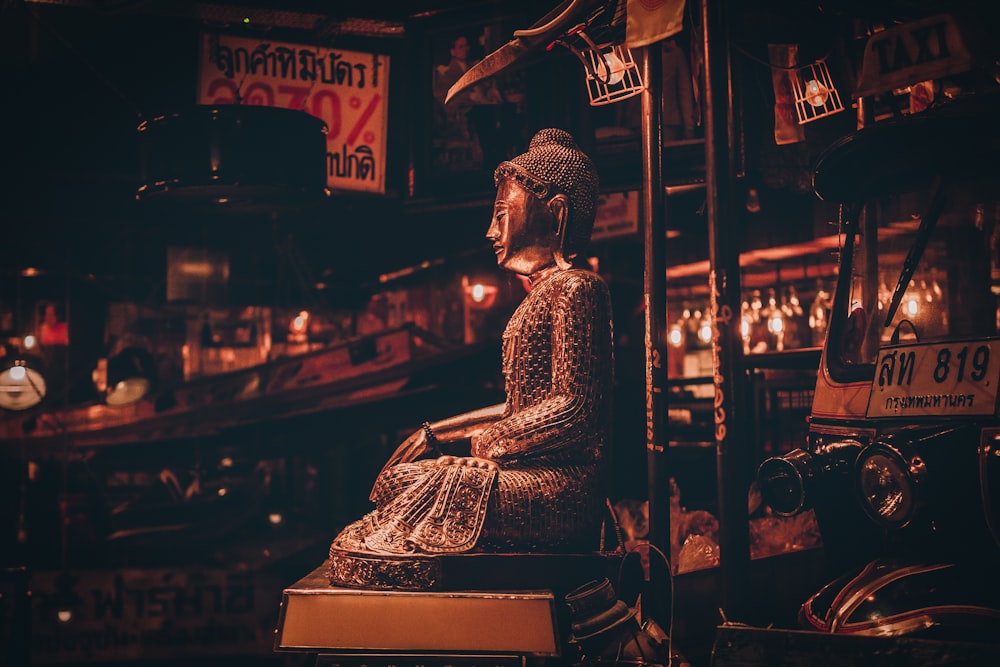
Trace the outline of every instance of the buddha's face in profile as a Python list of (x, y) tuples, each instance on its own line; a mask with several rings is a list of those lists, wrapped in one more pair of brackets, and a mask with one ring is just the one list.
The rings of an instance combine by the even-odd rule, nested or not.
[(492, 243), (500, 267), (518, 274), (529, 276), (555, 263), (554, 252), (558, 242), (558, 221), (548, 203), (539, 199), (512, 179), (503, 179), (498, 184), (492, 220), (486, 236)]

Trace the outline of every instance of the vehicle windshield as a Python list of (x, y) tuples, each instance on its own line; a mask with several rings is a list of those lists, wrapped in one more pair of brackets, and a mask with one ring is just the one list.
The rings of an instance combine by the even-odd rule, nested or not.
[(880, 347), (898, 342), (926, 342), (988, 337), (998, 335), (998, 295), (1000, 291), (1000, 184), (989, 182), (927, 183), (920, 190), (869, 200), (857, 214), (857, 224), (847, 226), (841, 273), (851, 278), (843, 285), (831, 326), (829, 357), (832, 364), (851, 376), (852, 370), (874, 363)]

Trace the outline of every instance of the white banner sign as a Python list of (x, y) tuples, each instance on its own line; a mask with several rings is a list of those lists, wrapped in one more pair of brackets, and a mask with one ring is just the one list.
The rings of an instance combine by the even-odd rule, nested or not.
[(599, 195), (598, 204), (592, 237), (595, 241), (636, 234), (639, 229), (639, 193), (634, 190), (624, 192), (615, 192)]
[(245, 104), (279, 107), (305, 111), (324, 120), (327, 125), (327, 185), (332, 189), (385, 193), (385, 178), (389, 59), (384, 55), (203, 33), (200, 47), (197, 104)]

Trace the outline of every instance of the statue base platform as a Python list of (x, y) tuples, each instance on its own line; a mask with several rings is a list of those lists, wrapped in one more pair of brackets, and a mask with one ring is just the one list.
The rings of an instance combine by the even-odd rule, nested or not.
[(568, 635), (568, 623), (563, 596), (569, 591), (593, 579), (600, 579), (616, 568), (620, 557), (595, 554), (566, 555), (528, 554), (465, 554), (438, 557), (442, 575), (437, 590), (384, 590), (336, 586), (329, 584), (329, 560), (283, 592), (274, 650), (317, 653), (319, 664), (376, 664), (379, 656), (386, 658), (386, 664), (404, 664), (407, 656), (421, 658), (417, 661), (427, 665), (429, 657), (467, 658), (459, 663), (484, 656), (493, 664), (500, 664), (508, 658), (517, 663), (522, 657), (561, 657), (564, 640)]

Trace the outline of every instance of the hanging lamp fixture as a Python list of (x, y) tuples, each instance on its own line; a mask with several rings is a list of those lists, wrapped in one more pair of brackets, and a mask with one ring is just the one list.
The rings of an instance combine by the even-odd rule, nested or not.
[(620, 101), (641, 93), (645, 88), (637, 65), (629, 48), (624, 45), (626, 22), (626, 3), (612, 0), (592, 10), (586, 18), (548, 45), (547, 50), (553, 49), (557, 44), (571, 51), (583, 64), (588, 93), (591, 106), (600, 106)]
[(107, 360), (106, 386), (104, 395), (106, 404), (113, 406), (123, 406), (132, 404), (147, 396), (153, 389), (156, 378), (155, 363), (151, 355), (145, 348), (132, 346), (125, 348)]
[(583, 64), (588, 93), (591, 106), (600, 106), (620, 101), (637, 95), (645, 89), (638, 67), (629, 48), (620, 43), (610, 42), (599, 45), (583, 30), (584, 26), (580, 26), (575, 35), (587, 45), (585, 49), (578, 48), (568, 41), (560, 39), (553, 43), (568, 48)]
[(17, 349), (0, 360), (0, 409), (14, 411), (26, 410), (39, 404), (46, 396), (47, 388), (40, 360), (36, 357), (22, 353)]
[(841, 111), (844, 107), (839, 93), (834, 85), (825, 61), (821, 60), (796, 70), (791, 78), (795, 102), (797, 119), (800, 125)]

